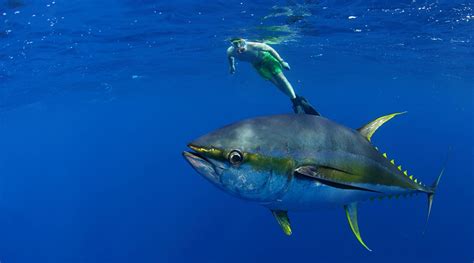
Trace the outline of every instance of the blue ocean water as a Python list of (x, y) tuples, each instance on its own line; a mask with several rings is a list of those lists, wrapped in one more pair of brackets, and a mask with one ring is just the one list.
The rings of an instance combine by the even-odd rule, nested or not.
[[(415, 262), (472, 262), (474, 258), (473, 124), (474, 52), (474, 4), (470, 1), (311, 1), (193, 1), (189, 0), (165, 1), (140, 0), (62, 1), (0, 0), (0, 223), (0, 262)], [(356, 128), (381, 115), (403, 110), (409, 112), (389, 122), (374, 135), (373, 143), (427, 184), (434, 180), (442, 167), (450, 147), (451, 153), (435, 201), (427, 232), (422, 235), (427, 203), (424, 196), (362, 203), (359, 209), (359, 223), (364, 240), (375, 252), (364, 251), (351, 232), (342, 208), (290, 213), (294, 233), (290, 238), (283, 234), (269, 211), (257, 205), (237, 199), (219, 190), (202, 178), (183, 160), (181, 153), (189, 141), (221, 126), (249, 117), (291, 112), (289, 100), (268, 82), (260, 78), (248, 64), (238, 62), (236, 75), (230, 75), (225, 54), (229, 38), (235, 36), (269, 42), (293, 68), (285, 74), (298, 92), (309, 99), (323, 115), (347, 126)]]

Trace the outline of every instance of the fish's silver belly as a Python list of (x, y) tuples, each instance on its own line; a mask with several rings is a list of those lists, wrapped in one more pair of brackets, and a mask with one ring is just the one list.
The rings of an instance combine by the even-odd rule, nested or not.
[(331, 187), (320, 183), (316, 181), (303, 180), (296, 180), (288, 190), (286, 194), (279, 199), (269, 204), (266, 204), (267, 207), (274, 210), (283, 210), (287, 211), (302, 210), (313, 210), (319, 208), (326, 208), (344, 205), (356, 201), (362, 201), (374, 196), (374, 193), (355, 190), (348, 190)]
[(281, 198), (269, 203), (263, 204), (267, 207), (274, 210), (295, 211), (313, 210), (320, 208), (338, 207), (355, 202), (365, 201), (373, 197), (377, 197), (389, 194), (394, 194), (404, 192), (404, 190), (397, 187), (379, 186), (377, 189), (384, 193), (371, 192), (360, 190), (342, 189), (322, 184), (314, 180), (307, 180), (295, 179), (292, 182), (286, 193)]

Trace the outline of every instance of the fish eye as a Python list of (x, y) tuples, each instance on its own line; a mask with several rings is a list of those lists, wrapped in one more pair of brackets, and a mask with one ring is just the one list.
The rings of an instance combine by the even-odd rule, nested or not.
[(243, 157), (242, 153), (238, 150), (233, 150), (229, 153), (228, 158), (229, 162), (233, 165), (238, 165), (243, 162)]

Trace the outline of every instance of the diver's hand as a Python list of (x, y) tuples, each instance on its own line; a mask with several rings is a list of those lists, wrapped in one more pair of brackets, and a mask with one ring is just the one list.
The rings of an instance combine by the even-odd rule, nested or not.
[(291, 69), (289, 64), (287, 62), (283, 61), (281, 63), (282, 67), (286, 69), (286, 70), (290, 70)]
[(230, 67), (230, 74), (234, 74), (236, 70), (235, 66), (231, 66), (233, 67)]

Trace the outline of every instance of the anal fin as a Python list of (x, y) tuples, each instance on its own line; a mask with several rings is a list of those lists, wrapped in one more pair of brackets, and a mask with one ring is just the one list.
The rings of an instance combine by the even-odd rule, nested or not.
[(275, 211), (273, 210), (271, 211), (273, 215), (282, 229), (285, 234), (289, 236), (290, 235), (292, 234), (291, 226), (290, 225), (290, 221), (288, 216), (287, 211), (283, 211), (279, 210)]
[(357, 203), (352, 203), (344, 206), (346, 214), (350, 227), (357, 239), (368, 251), (372, 251), (364, 242), (361, 237), (358, 225), (357, 212)]

